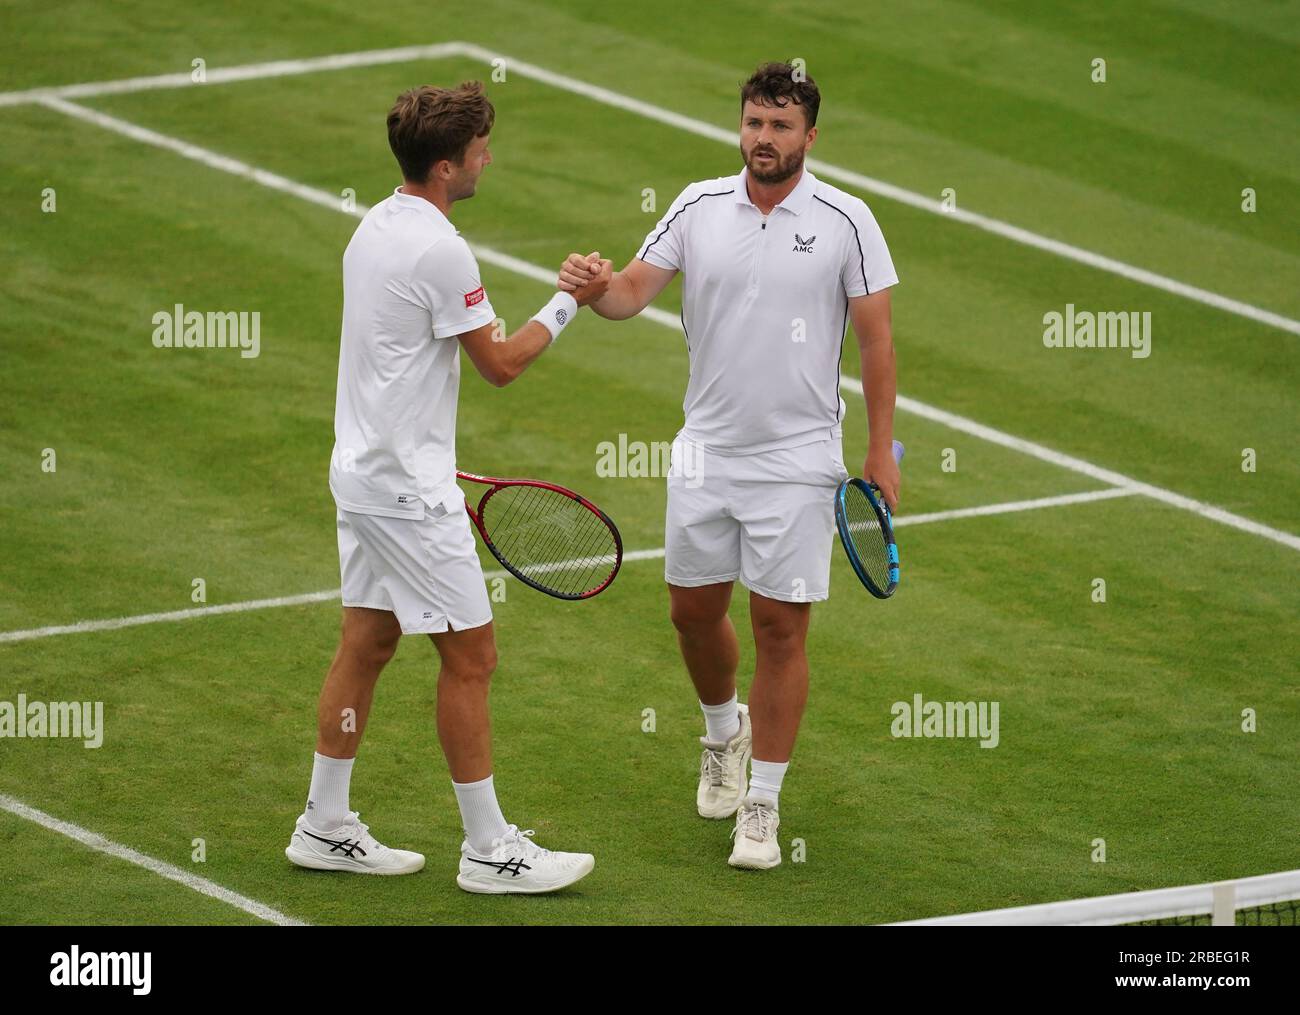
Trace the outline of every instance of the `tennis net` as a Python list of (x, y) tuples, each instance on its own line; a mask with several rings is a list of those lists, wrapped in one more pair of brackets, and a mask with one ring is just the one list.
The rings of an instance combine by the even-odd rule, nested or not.
[(1218, 882), (914, 920), (897, 925), (927, 925), (976, 926), (980, 925), (1093, 926), (1118, 925), (1229, 925), (1300, 926), (1300, 870), (1265, 875)]

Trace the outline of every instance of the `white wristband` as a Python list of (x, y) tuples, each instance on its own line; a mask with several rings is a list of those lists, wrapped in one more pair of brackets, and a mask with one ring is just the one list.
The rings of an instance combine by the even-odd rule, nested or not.
[(553, 343), (565, 327), (572, 321), (578, 309), (578, 305), (574, 297), (568, 292), (558, 291), (546, 305), (530, 319), (541, 323), (550, 332)]

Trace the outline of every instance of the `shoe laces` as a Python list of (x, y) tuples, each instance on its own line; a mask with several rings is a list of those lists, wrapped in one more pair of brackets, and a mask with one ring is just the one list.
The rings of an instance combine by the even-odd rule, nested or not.
[(726, 782), (727, 769), (725, 749), (717, 750), (705, 747), (701, 761), (700, 776), (702, 780), (707, 780), (710, 786), (723, 786)]
[(770, 835), (777, 814), (772, 808), (764, 806), (743, 804), (736, 826), (732, 831), (732, 839), (742, 832), (748, 837), (757, 841), (765, 841)]
[(531, 840), (536, 831), (533, 829), (521, 830), (515, 825), (508, 825), (507, 833), (493, 843), (495, 848), (514, 846), (521, 850), (525, 856), (532, 858), (544, 858), (549, 855), (551, 851), (543, 848)]
[(350, 824), (355, 823), (357, 829), (355, 837), (359, 845), (369, 856), (387, 849), (370, 835), (368, 825), (360, 821), (359, 812), (349, 812), (349, 821), (345, 823), (345, 828)]

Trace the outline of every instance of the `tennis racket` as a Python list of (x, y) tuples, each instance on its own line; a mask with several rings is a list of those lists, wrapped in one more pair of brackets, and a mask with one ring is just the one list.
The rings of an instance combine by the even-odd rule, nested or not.
[[(899, 579), (899, 557), (889, 510), (875, 485), (854, 476), (840, 483), (835, 495), (835, 519), (841, 542), (855, 572), (870, 593), (877, 598), (886, 599), (895, 592)], [(904, 452), (904, 445), (895, 439), (892, 449), (896, 461), (901, 462)]]
[(466, 498), (466, 507), (487, 548), (508, 572), (532, 588), (559, 599), (580, 600), (593, 597), (611, 585), (621, 565), (623, 552), (620, 532), (607, 514), (577, 493), (557, 485), (534, 480), (493, 478), (457, 471), (457, 479), (487, 486), (475, 509)]

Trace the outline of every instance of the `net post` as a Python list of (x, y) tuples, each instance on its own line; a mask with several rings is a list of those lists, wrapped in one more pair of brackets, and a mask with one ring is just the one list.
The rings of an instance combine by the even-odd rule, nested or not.
[(1214, 885), (1212, 891), (1212, 926), (1235, 926), (1235, 886), (1231, 882)]

